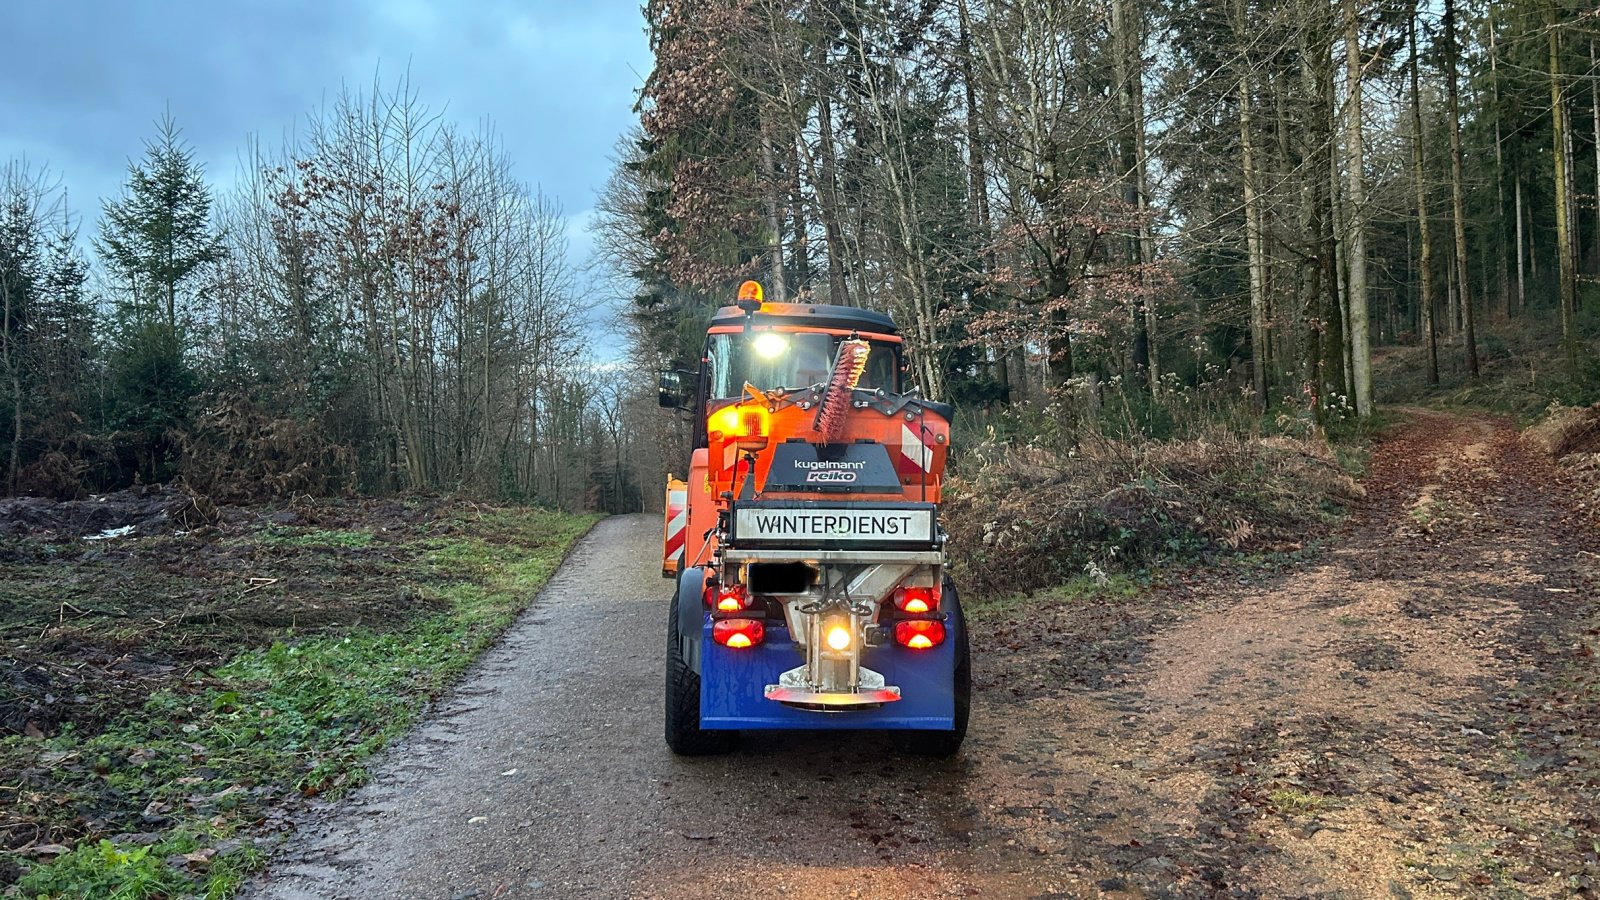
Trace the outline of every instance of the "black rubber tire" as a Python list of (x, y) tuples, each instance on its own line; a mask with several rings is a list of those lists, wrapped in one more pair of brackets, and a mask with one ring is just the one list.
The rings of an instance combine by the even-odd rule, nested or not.
[[(956, 663), (953, 674), (954, 712), (954, 729), (947, 731), (918, 730), (892, 732), (896, 748), (908, 754), (931, 757), (949, 757), (956, 754), (964, 741), (968, 726), (971, 703), (971, 669), (970, 646), (964, 620), (956, 639)], [(953, 589), (946, 581), (945, 590), (953, 593)]]
[(666, 661), (665, 694), (665, 740), (672, 752), (684, 756), (714, 755), (729, 752), (735, 744), (738, 732), (700, 729), (700, 678), (683, 657), (679, 620), (679, 597), (675, 594), (669, 612)]

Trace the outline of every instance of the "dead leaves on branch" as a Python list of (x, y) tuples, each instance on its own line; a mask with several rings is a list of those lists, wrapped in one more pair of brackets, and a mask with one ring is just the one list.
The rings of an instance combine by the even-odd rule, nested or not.
[(179, 437), (186, 483), (215, 501), (234, 503), (261, 501), (301, 495), (325, 497), (351, 495), (355, 488), (357, 462), (353, 448), (331, 441), (317, 421), (269, 414), (245, 394), (224, 392), (199, 398), (194, 424)]

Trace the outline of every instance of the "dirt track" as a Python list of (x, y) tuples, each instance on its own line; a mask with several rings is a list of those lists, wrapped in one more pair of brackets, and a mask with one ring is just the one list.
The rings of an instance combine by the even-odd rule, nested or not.
[(653, 573), (658, 521), (650, 516), (606, 520), (584, 542), (532, 610), (427, 726), (393, 752), (374, 783), (336, 811), (314, 818), (251, 893), (257, 897), (561, 897), (1592, 896), (1600, 874), (1600, 702), (1595, 669), (1600, 541), (1568, 512), (1556, 474), (1499, 422), (1419, 411), (1374, 451), (1366, 503), (1309, 563), (1199, 571), (1125, 604), (1054, 607), (980, 622), (974, 629), (977, 696), (967, 750), (948, 763), (897, 756), (879, 737), (755, 736), (729, 758), (676, 760), (660, 742), (661, 649), (666, 584)]

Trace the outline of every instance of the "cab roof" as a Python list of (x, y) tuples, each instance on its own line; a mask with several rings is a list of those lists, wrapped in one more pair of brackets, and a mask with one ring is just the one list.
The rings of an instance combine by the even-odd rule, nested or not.
[[(868, 309), (822, 304), (786, 303), (767, 302), (753, 315), (752, 324), (766, 326), (851, 330), (884, 335), (897, 335), (899, 330), (888, 315)], [(725, 306), (718, 310), (711, 323), (712, 328), (743, 326), (745, 312), (736, 306)]]

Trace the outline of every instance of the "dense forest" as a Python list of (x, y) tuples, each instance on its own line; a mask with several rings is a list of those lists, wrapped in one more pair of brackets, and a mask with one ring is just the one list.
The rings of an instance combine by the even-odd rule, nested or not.
[(1434, 384), (1477, 377), (1486, 357), (1506, 356), (1511, 333), (1557, 337), (1565, 358), (1537, 386), (1553, 399), (1589, 400), (1596, 374), (1588, 348), (1600, 261), (1600, 67), (1600, 13), (1584, 0), (1391, 2), (1123, 0), (919, 0), (830, 3), (705, 0), (654, 0), (644, 7), (656, 63), (641, 93), (639, 129), (621, 143), (619, 164), (604, 197), (603, 242), (615, 264), (638, 280), (632, 315), (641, 354), (689, 358), (697, 325), (743, 276), (769, 281), (769, 297), (883, 307), (906, 327), (923, 390), (958, 403), (971, 423), (1027, 425), (1024, 409), (1063, 415), (1116, 398), (1125, 420), (1153, 434), (1199, 391), (1231, 406), (1282, 413), (1317, 431), (1372, 413), (1374, 348), (1410, 347), (1399, 360)]
[(694, 357), (706, 317), (747, 276), (767, 282), (769, 298), (869, 306), (893, 312), (909, 337), (914, 375), (927, 394), (957, 402), (968, 444), (1075, 434), (1092, 419), (1152, 438), (1219, 416), (1319, 435), (1365, 418), (1395, 383), (1463, 384), (1526, 347), (1557, 349), (1526, 365), (1532, 395), (1572, 403), (1599, 400), (1592, 341), (1600, 263), (1600, 14), (1582, 0), (1195, 3), (1188, 0), (901, 0), (804, 3), (763, 0), (651, 0), (642, 8), (655, 64), (639, 93), (637, 129), (619, 138), (615, 171), (600, 197), (595, 236), (631, 346), (626, 362), (598, 362), (586, 323), (609, 298), (581, 288), (558, 203), (517, 179), (490, 126), (464, 131), (427, 109), (408, 82), (342, 94), (281, 146), (249, 145), (235, 186), (216, 196), (171, 117), (158, 123), (118, 195), (88, 218), (65, 202), (71, 174), (13, 159), (0, 175), (0, 484), (6, 492), (67, 496), (177, 478), (216, 498), (432, 490), (614, 511), (650, 505), (677, 426), (648, 397), (651, 370)]

